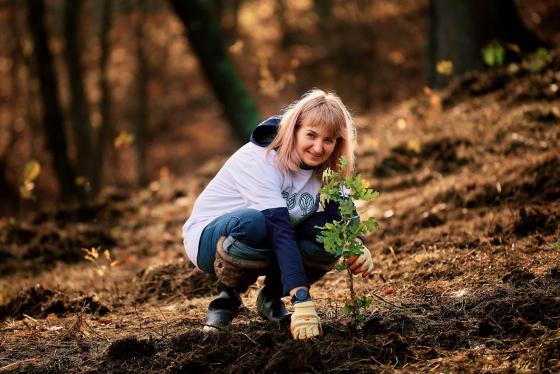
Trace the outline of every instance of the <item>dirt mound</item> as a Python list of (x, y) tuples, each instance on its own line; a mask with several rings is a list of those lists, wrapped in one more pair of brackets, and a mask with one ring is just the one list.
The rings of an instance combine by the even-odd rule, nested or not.
[(104, 195), (95, 201), (61, 206), (55, 209), (43, 210), (34, 214), (27, 220), (17, 221), (11, 220), (0, 226), (0, 257), (6, 261), (0, 261), (0, 271), (4, 274), (10, 274), (20, 271), (30, 271), (39, 272), (57, 262), (73, 263), (84, 260), (82, 248), (99, 247), (110, 250), (117, 245), (117, 240), (112, 231), (114, 224), (127, 212), (131, 209), (130, 196), (113, 191), (107, 191)]
[(533, 121), (546, 124), (555, 124), (560, 123), (560, 113), (556, 110), (548, 110), (542, 111), (544, 110), (533, 109), (535, 110), (528, 110), (523, 113), (524, 118), (529, 121)]
[(1, 255), (5, 260), (0, 263), (0, 271), (5, 274), (28, 270), (38, 271), (50, 266), (58, 261), (70, 263), (84, 260), (82, 248), (100, 247), (110, 249), (116, 245), (116, 241), (108, 229), (100, 226), (75, 225), (67, 227), (58, 226), (47, 223), (34, 226), (25, 223), (19, 224), (14, 223), (9, 225), (5, 228), (4, 233), (0, 238)]
[(525, 284), (531, 280), (535, 279), (535, 275), (525, 269), (517, 269), (513, 269), (513, 270), (502, 277), (502, 281), (505, 282), (510, 283), (514, 285), (520, 285)]
[[(230, 372), (264, 372), (268, 373), (285, 372), (322, 372), (347, 368), (352, 372), (371, 369), (372, 365), (383, 363), (400, 366), (414, 360), (406, 337), (395, 333), (384, 335), (354, 335), (348, 331), (332, 330), (325, 324), (325, 334), (322, 338), (305, 341), (292, 340), (286, 329), (263, 329), (264, 325), (253, 323), (242, 328), (240, 333), (225, 331), (214, 335), (204, 336), (199, 333), (189, 332), (173, 339), (170, 348), (177, 352), (189, 352), (188, 358), (180, 360), (167, 368), (169, 373), (225, 371)], [(200, 341), (204, 343), (207, 349), (202, 349)]]
[(433, 200), (434, 205), (441, 203), (452, 204), (456, 207), (476, 208), (488, 206), (496, 206), (515, 202), (518, 207), (521, 202), (525, 204), (533, 203), (544, 204), (560, 200), (560, 192), (560, 158), (554, 154), (543, 160), (526, 166), (503, 177), (503, 181), (498, 187), (496, 183), (478, 183), (472, 182), (457, 186), (451, 186), (447, 190), (436, 195)]
[(182, 262), (178, 264), (167, 264), (149, 268), (144, 270), (137, 274), (137, 287), (136, 302), (145, 302), (152, 299), (159, 300), (164, 300), (178, 297), (190, 299), (191, 298), (210, 295), (216, 293), (216, 281), (207, 274), (196, 268), (190, 263)]
[(102, 197), (95, 201), (69, 205), (64, 205), (52, 211), (42, 211), (35, 214), (31, 219), (32, 224), (37, 225), (46, 222), (56, 222), (57, 225), (63, 227), (68, 224), (72, 224), (77, 222), (86, 223), (91, 223), (113, 221), (122, 215), (125, 207), (121, 203), (119, 206), (118, 202), (126, 202), (130, 197), (114, 193)]
[(553, 234), (558, 227), (560, 222), (560, 214), (549, 208), (536, 206), (534, 207), (520, 208), (519, 211), (518, 217), (513, 226), (512, 231), (515, 234), (519, 236), (525, 236), (531, 233), (537, 232), (547, 234)]
[(556, 329), (560, 326), (557, 316), (560, 315), (560, 284), (547, 277), (538, 277), (523, 269), (514, 269), (502, 278), (509, 286), (492, 288), (483, 292), (473, 290), (472, 294), (467, 293), (459, 300), (454, 297), (443, 297), (428, 293), (415, 303), (399, 310), (388, 311), (380, 314), (366, 324), (368, 333), (381, 335), (393, 332), (399, 333), (414, 345), (423, 345), (439, 349), (448, 349), (471, 348), (479, 343), (473, 337), (525, 337), (538, 335), (543, 328)]
[(422, 145), (420, 151), (418, 152), (405, 143), (399, 145), (390, 150), (390, 155), (383, 159), (380, 164), (376, 165), (373, 171), (373, 176), (380, 178), (384, 178), (396, 175), (409, 173), (420, 169), (423, 165), (444, 174), (448, 174), (467, 164), (470, 160), (465, 155), (466, 149), (472, 146), (469, 140), (444, 137), (444, 138), (432, 140)]
[(99, 302), (96, 296), (83, 296), (74, 298), (70, 298), (60, 291), (54, 291), (37, 285), (19, 293), (6, 304), (0, 306), (0, 321), (7, 318), (22, 319), (25, 315), (37, 318), (44, 318), (53, 313), (59, 316), (64, 314), (82, 311), (93, 314), (104, 315), (109, 312), (109, 308)]
[(481, 74), (478, 72), (468, 73), (452, 81), (447, 90), (446, 90), (442, 99), (442, 106), (447, 109), (468, 98), (481, 96), (503, 89), (507, 83), (514, 75), (504, 70), (494, 70)]
[(560, 70), (560, 51), (551, 51), (546, 57), (527, 56), (521, 63), (498, 69), (494, 69), (484, 72), (474, 72), (466, 74), (452, 81), (442, 98), (443, 108), (448, 109), (461, 102), (493, 93), (497, 93), (498, 99), (513, 104), (529, 101), (548, 101), (560, 98), (560, 89), (551, 89), (551, 85), (560, 83), (556, 72)]
[[(516, 288), (496, 291), (493, 295), (484, 295), (477, 306), (473, 310), (473, 314), (479, 318), (478, 336), (518, 336), (539, 335), (540, 326), (556, 329), (560, 326), (560, 322), (556, 317), (560, 314), (559, 289), (557, 284), (552, 295), (547, 293), (545, 289), (529, 286), (520, 286), (526, 282), (527, 273), (517, 272), (507, 279), (517, 282)], [(517, 276), (524, 279), (513, 279)]]
[(153, 355), (156, 351), (154, 344), (149, 340), (139, 340), (134, 337), (130, 337), (122, 339), (116, 341), (111, 344), (108, 350), (108, 356), (112, 359), (120, 360), (129, 359), (142, 356), (149, 356)]

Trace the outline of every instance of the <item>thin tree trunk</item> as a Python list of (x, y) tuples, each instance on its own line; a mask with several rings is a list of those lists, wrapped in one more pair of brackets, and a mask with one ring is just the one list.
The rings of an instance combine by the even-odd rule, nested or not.
[(149, 79), (148, 74), (148, 66), (143, 43), (145, 42), (144, 37), (144, 26), (146, 11), (146, 0), (139, 0), (139, 15), (136, 21), (136, 41), (137, 67), (137, 117), (135, 123), (135, 147), (138, 161), (138, 183), (142, 186), (146, 185), (147, 181), (145, 159), (145, 135), (149, 112), (148, 107), (147, 84)]
[[(16, 127), (20, 114), (20, 97), (21, 91), (19, 81), (19, 74), (21, 62), (21, 44), (20, 40), (21, 36), (17, 18), (19, 11), (18, 0), (10, 0), (10, 26), (12, 37), (12, 52), (11, 83), (10, 106), (12, 109), (12, 115), (8, 140), (2, 154), (0, 154), (0, 191), (4, 191), (4, 194), (2, 203), (6, 203), (6, 207), (11, 209), (12, 212), (17, 212), (20, 201), (19, 195), (16, 187), (10, 183), (7, 176), (8, 169), (6, 165), (9, 156), (16, 141)], [(7, 213), (8, 209), (0, 209), (0, 211)]]
[(315, 13), (319, 16), (319, 20), (322, 22), (320, 23), (328, 21), (331, 17), (332, 13), (332, 4), (331, 0), (314, 0), (314, 5)]
[(65, 54), (68, 77), (69, 89), (71, 98), (70, 103), (70, 116), (73, 126), (74, 143), (77, 150), (77, 172), (82, 176), (89, 178), (92, 152), (91, 133), (90, 114), (88, 102), (83, 84), (84, 76), (81, 60), (80, 47), (81, 43), (80, 36), (80, 13), (83, 4), (83, 0), (66, 0), (64, 11), (64, 24), (66, 43)]
[(34, 43), (34, 50), (35, 62), (40, 83), (40, 91), (43, 104), (43, 125), (49, 150), (53, 158), (53, 165), (60, 185), (61, 199), (70, 200), (78, 196), (73, 169), (67, 155), (67, 143), (64, 129), (63, 118), (58, 93), (58, 85), (52, 56), (48, 46), (48, 36), (45, 21), (45, 8), (43, 0), (27, 0), (28, 16), (27, 18)]
[(238, 33), (239, 13), (242, 4), (242, 0), (232, 0), (232, 17), (231, 24), (229, 29), (230, 37), (232, 38), (236, 38)]
[(293, 43), (293, 33), (290, 28), (286, 16), (287, 11), (286, 7), (285, 0), (275, 0), (275, 14), (278, 20), (280, 32), (282, 32), (281, 45), (282, 49), (287, 50)]
[(101, 94), (100, 112), (101, 114), (101, 125), (97, 133), (95, 145), (95, 150), (92, 165), (92, 178), (91, 182), (92, 188), (92, 193), (94, 196), (98, 194), (103, 184), (104, 156), (106, 155), (110, 141), (114, 136), (114, 128), (111, 116), (111, 95), (108, 77), (108, 60), (110, 52), (109, 35), (112, 19), (112, 0), (103, 0), (102, 5), (101, 26), (99, 36), (101, 52), (100, 63), (100, 79), (99, 83)]
[(216, 21), (205, 7), (203, 1), (199, 0), (184, 1), (180, 0), (170, 0), (171, 5), (187, 29), (187, 36), (204, 72), (209, 83), (222, 106), (231, 126), (240, 139), (244, 141), (248, 140), (250, 134), (261, 119), (255, 104), (247, 92), (240, 77), (226, 53), (221, 32)]

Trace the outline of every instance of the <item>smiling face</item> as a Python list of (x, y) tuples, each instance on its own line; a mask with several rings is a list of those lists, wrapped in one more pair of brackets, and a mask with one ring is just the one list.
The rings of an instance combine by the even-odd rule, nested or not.
[(297, 129), (295, 136), (296, 140), (295, 149), (302, 162), (307, 166), (315, 168), (327, 161), (334, 151), (336, 144), (336, 138), (323, 126), (312, 126), (305, 123)]

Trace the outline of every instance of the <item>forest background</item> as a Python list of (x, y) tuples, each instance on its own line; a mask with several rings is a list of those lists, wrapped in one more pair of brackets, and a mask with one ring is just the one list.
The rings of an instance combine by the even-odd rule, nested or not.
[(509, 62), (519, 60), (522, 54), (558, 44), (558, 4), (554, 1), (463, 1), (448, 3), (444, 1), (253, 1), (227, 0), (180, 2), (149, 1), (4, 1), (0, 5), (1, 50), (0, 61), (0, 189), (0, 212), (8, 215), (65, 200), (87, 200), (97, 195), (103, 185), (129, 189), (144, 186), (162, 176), (172, 175), (187, 178), (193, 169), (212, 156), (229, 154), (244, 140), (259, 120), (271, 115), (312, 87), (336, 91), (353, 110), (359, 126), (373, 128), (377, 118), (396, 104), (419, 94), (426, 87), (443, 88), (453, 76), (485, 67), (481, 51), (492, 43), (500, 43)]

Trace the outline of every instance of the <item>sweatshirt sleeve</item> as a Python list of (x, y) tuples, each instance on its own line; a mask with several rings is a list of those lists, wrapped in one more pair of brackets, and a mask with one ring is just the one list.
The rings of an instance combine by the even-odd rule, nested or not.
[(291, 224), (288, 209), (286, 208), (274, 208), (261, 211), (265, 217), (268, 235), (271, 241), (273, 251), (276, 255), (281, 274), (284, 295), (287, 295), (291, 289), (300, 286), (310, 287), (306, 276), (302, 259), (296, 244), (294, 230)]

